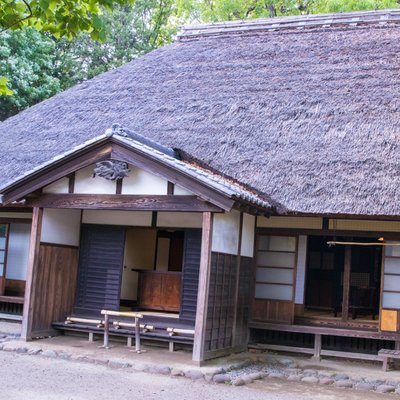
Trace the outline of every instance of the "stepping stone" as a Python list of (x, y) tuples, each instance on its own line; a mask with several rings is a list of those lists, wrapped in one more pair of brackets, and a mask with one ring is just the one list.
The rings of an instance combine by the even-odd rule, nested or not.
[(376, 388), (376, 392), (383, 393), (390, 393), (394, 392), (396, 388), (394, 386), (390, 385), (380, 385)]
[(319, 382), (319, 379), (317, 377), (311, 376), (306, 376), (301, 379), (302, 382), (309, 383), (314, 383), (314, 384)]
[(335, 386), (345, 388), (352, 388), (353, 386), (353, 382), (351, 380), (347, 379), (345, 380), (337, 380), (334, 384)]

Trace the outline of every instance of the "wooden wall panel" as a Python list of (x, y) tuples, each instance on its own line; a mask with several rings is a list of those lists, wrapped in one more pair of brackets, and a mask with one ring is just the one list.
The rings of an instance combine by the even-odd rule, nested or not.
[(254, 321), (271, 322), (282, 323), (286, 323), (293, 324), (294, 308), (294, 303), (289, 301), (270, 300), (258, 299), (254, 299), (252, 307), (252, 320)]
[(26, 281), (24, 280), (6, 279), (5, 287), (5, 291), (6, 295), (11, 296), (24, 297), (25, 291), (25, 287)]
[(31, 338), (42, 336), (52, 333), (51, 322), (62, 320), (72, 312), (75, 296), (78, 260), (78, 248), (74, 247), (48, 244), (40, 244), (38, 266), (35, 272), (33, 283), (33, 288), (34, 294), (32, 308), (32, 327), (29, 336)]
[(235, 299), (237, 256), (227, 254), (212, 252), (211, 259), (211, 268), (208, 301), (207, 318), (205, 332), (205, 344), (204, 353), (230, 348), (234, 345), (232, 336), (235, 310), (234, 311)]
[(253, 258), (245, 257), (241, 257), (240, 263), (239, 282), (239, 286), (237, 304), (236, 326), (235, 335), (235, 345), (242, 347), (247, 346), (248, 342), (248, 323), (250, 319), (250, 313), (252, 300), (252, 296), (254, 289), (254, 277), (255, 267)]

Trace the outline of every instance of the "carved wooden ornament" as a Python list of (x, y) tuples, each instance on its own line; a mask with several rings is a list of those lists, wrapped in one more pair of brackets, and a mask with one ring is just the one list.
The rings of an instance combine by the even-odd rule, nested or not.
[(127, 177), (130, 171), (126, 162), (115, 160), (106, 160), (108, 161), (97, 162), (92, 175), (93, 178), (97, 176), (101, 177), (105, 179), (113, 181), (117, 180), (121, 180), (125, 177)]

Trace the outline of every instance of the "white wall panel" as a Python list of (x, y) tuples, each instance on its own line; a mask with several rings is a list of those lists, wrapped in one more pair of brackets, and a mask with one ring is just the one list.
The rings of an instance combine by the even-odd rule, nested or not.
[(148, 211), (143, 212), (141, 211), (124, 211), (102, 210), (84, 210), (82, 217), (82, 223), (93, 224), (117, 225), (130, 226), (144, 226), (151, 227), (152, 213)]
[(92, 176), (95, 165), (91, 165), (76, 172), (75, 176), (74, 193), (81, 194), (116, 194), (116, 182), (105, 179), (98, 176), (94, 178)]
[(263, 217), (257, 217), (257, 227), (276, 228), (288, 228), (311, 229), (322, 229), (322, 218), (314, 217), (288, 217), (284, 216), (280, 217), (276, 216), (273, 216), (269, 218)]
[(12, 212), (0, 212), (0, 218), (15, 218), (28, 219), (32, 219), (32, 213)]
[(257, 265), (260, 266), (291, 268), (294, 268), (295, 264), (295, 259), (296, 253), (273, 252), (259, 252), (258, 255)]
[(292, 300), (292, 285), (283, 285), (265, 284), (261, 284), (257, 283), (255, 289), (255, 298), (260, 299), (286, 300)]
[(43, 193), (55, 193), (64, 194), (69, 192), (69, 179), (67, 178), (62, 178), (50, 184), (43, 188)]
[(26, 276), (28, 263), (28, 259), (31, 230), (31, 224), (17, 223), (11, 223), (9, 236), (8, 247), (7, 262), (6, 277), (7, 279), (26, 280)]
[(400, 309), (400, 293), (383, 292), (383, 295), (382, 308)]
[(202, 213), (172, 212), (157, 212), (157, 227), (165, 227), (188, 228), (202, 228)]
[(128, 177), (123, 179), (122, 188), (122, 194), (127, 194), (140, 195), (144, 194), (149, 195), (167, 195), (168, 182), (167, 180), (148, 172), (144, 170), (131, 165), (129, 165), (130, 171)]
[(182, 187), (178, 185), (175, 185), (174, 188), (174, 195), (193, 195), (193, 193)]
[(296, 277), (295, 300), (295, 304), (303, 304), (304, 300), (305, 277), (306, 273), (307, 246), (307, 236), (301, 234), (298, 239), (298, 244), (297, 267)]
[(218, 214), (214, 214), (214, 218), (212, 238), (212, 251), (217, 252), (236, 255), (238, 254), (239, 229), (240, 223), (240, 212), (233, 211), (229, 213)]
[(81, 210), (63, 209), (44, 209), (42, 227), (41, 242), (78, 246), (79, 241)]
[(242, 239), (241, 248), (241, 255), (252, 258), (254, 255), (254, 251), (255, 229), (255, 217), (248, 214), (244, 214), (243, 217)]
[(329, 229), (338, 230), (345, 230), (364, 231), (387, 232), (400, 232), (400, 222), (396, 221), (383, 221), (361, 220), (335, 219), (329, 219)]
[(293, 283), (293, 270), (289, 269), (271, 268), (257, 268), (256, 275), (256, 281), (266, 282), (271, 283), (285, 284), (292, 285)]

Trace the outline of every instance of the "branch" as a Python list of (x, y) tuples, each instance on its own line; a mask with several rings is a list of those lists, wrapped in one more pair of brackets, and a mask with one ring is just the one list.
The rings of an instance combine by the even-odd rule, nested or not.
[(25, 17), (14, 22), (14, 23), (7, 27), (1, 30), (0, 29), (0, 33), (1, 33), (22, 22), (32, 17), (33, 15), (32, 10), (30, 5), (26, 0), (22, 0), (25, 4), (27, 8), (29, 11), (29, 15), (28, 15)]

